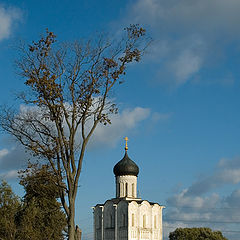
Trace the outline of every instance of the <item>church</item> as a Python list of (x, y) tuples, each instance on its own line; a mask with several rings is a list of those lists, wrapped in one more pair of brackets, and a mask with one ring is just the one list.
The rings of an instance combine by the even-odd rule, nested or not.
[(115, 176), (116, 190), (116, 197), (108, 200), (103, 204), (98, 204), (93, 208), (94, 222), (94, 240), (162, 240), (162, 211), (164, 207), (156, 203), (151, 202), (142, 199), (137, 196), (137, 179), (139, 172), (139, 168), (136, 163), (129, 158), (128, 153), (128, 146), (127, 144), (128, 138), (124, 138), (126, 142), (125, 147), (125, 154), (122, 160), (120, 161), (114, 166), (113, 171)]

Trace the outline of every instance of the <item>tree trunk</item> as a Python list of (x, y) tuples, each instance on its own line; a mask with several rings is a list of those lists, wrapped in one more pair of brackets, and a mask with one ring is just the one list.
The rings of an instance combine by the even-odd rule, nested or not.
[(73, 199), (72, 198), (72, 202), (70, 199), (69, 209), (68, 224), (68, 240), (75, 240), (75, 203)]

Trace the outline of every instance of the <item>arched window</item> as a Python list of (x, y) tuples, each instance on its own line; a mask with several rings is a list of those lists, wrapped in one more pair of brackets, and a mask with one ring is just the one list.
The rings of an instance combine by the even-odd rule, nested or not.
[(134, 214), (132, 212), (132, 226), (133, 228), (135, 223), (134, 222)]
[(143, 228), (146, 228), (146, 215), (144, 213), (143, 218)]
[(135, 195), (134, 183), (132, 183), (132, 197), (136, 196)]
[(126, 183), (125, 188), (125, 195), (127, 198), (128, 194), (128, 183)]

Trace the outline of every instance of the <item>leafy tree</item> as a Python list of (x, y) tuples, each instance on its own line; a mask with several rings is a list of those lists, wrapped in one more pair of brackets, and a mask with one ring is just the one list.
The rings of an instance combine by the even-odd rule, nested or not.
[(64, 239), (63, 231), (65, 230), (66, 224), (66, 217), (61, 208), (61, 204), (56, 200), (59, 196), (59, 190), (56, 184), (56, 176), (47, 165), (43, 165), (40, 169), (39, 166), (35, 164), (36, 165), (30, 165), (26, 170), (21, 172), (20, 179), (20, 184), (24, 187), (26, 194), (25, 193), (22, 209), (23, 210), (19, 211), (16, 220), (18, 226), (18, 230), (16, 235), (16, 239), (23, 240), (21, 239), (30, 240), (59, 240)]
[[(108, 38), (104, 35), (98, 36), (94, 40), (78, 41), (68, 44), (57, 44), (55, 35), (51, 32), (47, 31), (45, 36), (28, 46), (20, 47), (20, 58), (17, 62), (17, 68), (20, 74), (25, 80), (25, 84), (28, 90), (19, 96), (25, 105), (20, 111), (9, 108), (3, 108), (0, 117), (0, 124), (1, 128), (12, 135), (31, 152), (39, 157), (47, 160), (57, 177), (58, 184), (61, 192), (60, 196), (62, 205), (67, 215), (68, 235), (69, 240), (77, 239), (75, 228), (75, 202), (78, 189), (78, 184), (86, 147), (98, 124), (111, 124), (109, 115), (117, 112), (117, 108), (112, 100), (112, 92), (117, 83), (122, 83), (126, 68), (131, 62), (140, 62), (143, 51), (150, 41), (146, 38), (145, 30), (137, 25), (129, 25), (122, 36), (116, 35), (118, 39)], [(66, 177), (66, 186), (62, 183)]]
[(20, 206), (20, 201), (18, 197), (13, 193), (11, 187), (4, 181), (2, 181), (0, 185), (0, 240), (14, 240), (15, 238), (16, 231), (15, 216)]
[(170, 233), (169, 236), (169, 240), (227, 240), (222, 234), (220, 231), (213, 231), (209, 228), (177, 228), (175, 231)]

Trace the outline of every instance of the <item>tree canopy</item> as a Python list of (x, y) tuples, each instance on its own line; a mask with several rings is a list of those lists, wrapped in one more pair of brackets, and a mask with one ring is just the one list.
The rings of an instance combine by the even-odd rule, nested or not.
[(15, 218), (20, 206), (20, 200), (13, 192), (10, 186), (4, 181), (2, 181), (0, 185), (0, 240), (15, 240), (16, 229)]
[(57, 200), (59, 197), (59, 190), (57, 184), (56, 177), (49, 167), (50, 166), (44, 165), (40, 167), (35, 164), (29, 166), (26, 170), (21, 172), (20, 179), (20, 183), (24, 188), (26, 193), (23, 200), (22, 210), (18, 212), (16, 220), (18, 229), (16, 239), (23, 240), (21, 239), (30, 240), (59, 240), (64, 239), (64, 232), (66, 225), (66, 217), (61, 208), (61, 204)]
[(175, 231), (170, 233), (169, 236), (169, 240), (226, 240), (228, 239), (224, 237), (220, 231), (213, 231), (209, 228), (177, 228)]
[(40, 166), (36, 165), (30, 165), (26, 170), (21, 172), (20, 183), (24, 188), (25, 195), (21, 202), (20, 198), (14, 194), (10, 186), (4, 181), (0, 184), (0, 240), (57, 240), (65, 239), (67, 222), (66, 220), (66, 216), (62, 210), (61, 205), (57, 200), (59, 197), (59, 190), (56, 183), (56, 178), (51, 170), (47, 165)]
[(10, 108), (2, 108), (0, 116), (0, 125), (3, 130), (12, 135), (34, 155), (48, 161), (57, 178), (62, 206), (67, 216), (69, 240), (77, 239), (75, 223), (75, 202), (78, 189), (78, 184), (87, 145), (98, 124), (111, 124), (110, 114), (115, 114), (118, 110), (112, 96), (113, 89), (124, 80), (123, 78), (130, 63), (140, 61), (144, 50), (149, 43), (145, 29), (137, 25), (131, 25), (125, 29), (123, 34), (117, 34), (109, 39), (105, 34), (99, 35), (92, 39), (76, 41), (69, 43), (58, 44), (55, 34), (49, 31), (37, 41), (29, 45), (24, 45), (19, 48), (20, 56), (16, 63), (19, 74), (23, 79), (28, 90), (20, 94), (19, 98), (23, 104), (20, 111)]

